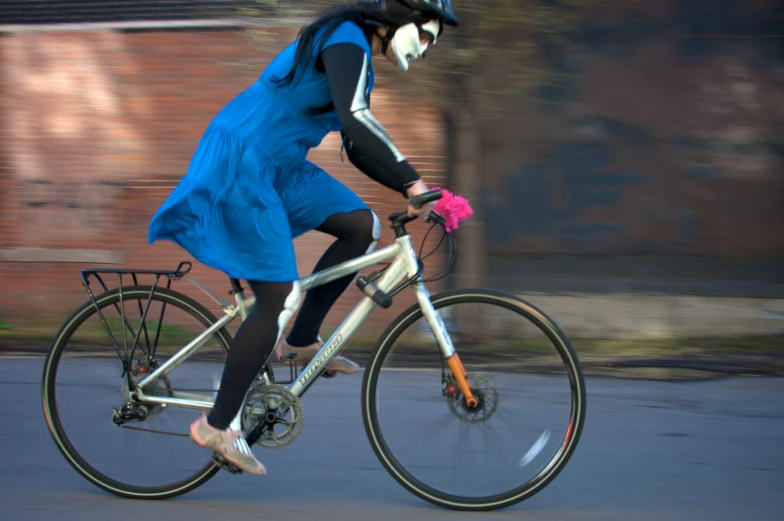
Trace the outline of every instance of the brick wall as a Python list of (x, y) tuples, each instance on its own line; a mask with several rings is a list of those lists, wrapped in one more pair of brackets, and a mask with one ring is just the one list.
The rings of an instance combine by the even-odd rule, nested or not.
[(486, 122), (481, 129), (484, 173), (482, 205), (487, 226), (487, 242), (491, 252), (505, 255), (526, 254), (676, 255), (744, 259), (757, 257), (784, 259), (784, 185), (781, 130), (784, 126), (784, 85), (780, 2), (756, 0), (641, 2), (607, 0), (582, 8), (575, 35), (579, 45), (549, 52), (547, 66), (560, 74), (552, 84), (496, 98), (506, 109), (506, 117)]
[[(78, 271), (86, 265), (170, 269), (189, 256), (173, 244), (146, 244), (148, 220), (182, 176), (204, 128), (220, 107), (256, 79), (266, 63), (296, 34), (289, 29), (269, 29), (260, 34), (234, 30), (26, 32), (0, 37), (1, 64), (0, 105), (3, 115), (0, 134), (0, 314), (13, 324), (56, 324), (87, 298)], [(431, 186), (443, 183), (443, 135), (438, 113), (398, 97), (389, 86), (389, 65), (380, 62), (373, 104), (376, 115)], [(388, 214), (403, 209), (403, 199), (340, 161), (338, 136), (330, 135), (309, 157), (368, 201), (385, 225)], [(295, 241), (302, 275), (307, 274), (331, 241), (314, 231)], [(191, 275), (227, 298), (227, 277), (197, 263)], [(342, 318), (361, 293), (352, 286), (327, 320), (332, 324)], [(375, 313), (376, 325), (412, 301), (406, 294), (391, 310)], [(180, 282), (176, 287), (208, 303), (192, 285)], [(421, 223), (411, 228), (418, 246), (426, 227)], [(440, 268), (438, 255), (429, 258), (428, 274)], [(386, 226), (380, 245), (388, 244), (393, 236)]]

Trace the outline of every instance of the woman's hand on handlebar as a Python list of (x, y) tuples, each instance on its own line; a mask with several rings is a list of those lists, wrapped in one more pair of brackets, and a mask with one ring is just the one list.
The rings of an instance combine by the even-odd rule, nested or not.
[[(424, 204), (421, 208), (416, 208), (409, 203), (407, 212), (410, 218), (418, 217), (426, 219), (435, 206), (435, 200), (434, 201)], [(429, 189), (422, 179), (420, 179), (406, 189), (406, 194), (409, 199), (412, 197), (429, 191)]]

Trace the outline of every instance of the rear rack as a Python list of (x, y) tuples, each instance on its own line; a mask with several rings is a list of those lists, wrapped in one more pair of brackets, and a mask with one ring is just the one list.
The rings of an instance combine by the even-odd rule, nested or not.
[(123, 286), (123, 275), (130, 275), (134, 285), (138, 285), (138, 275), (154, 275), (155, 279), (152, 286), (154, 291), (163, 275), (167, 278), (166, 288), (170, 289), (172, 281), (182, 279), (192, 268), (192, 263), (188, 261), (179, 262), (179, 264), (175, 270), (156, 270), (134, 269), (92, 268), (82, 270), (81, 275), (82, 282), (85, 286), (90, 297), (94, 302), (94, 297), (90, 287), (90, 277), (92, 276), (98, 280), (104, 291), (109, 291), (108, 287), (101, 276), (101, 274), (116, 274), (120, 292), (122, 292)]
[[(184, 260), (173, 270), (118, 269), (106, 268), (84, 268), (81, 272), (81, 279), (118, 355), (123, 362), (123, 376), (128, 376), (131, 385), (130, 375), (132, 368), (132, 363), (137, 347), (141, 350), (148, 363), (154, 360), (161, 325), (166, 308), (166, 303), (162, 306), (157, 328), (152, 335), (147, 334), (146, 320), (151, 302), (162, 277), (166, 278), (166, 289), (170, 289), (173, 281), (181, 279), (192, 270), (192, 263)], [(123, 332), (127, 329), (132, 337), (132, 344), (129, 351), (124, 342), (121, 348), (98, 304), (97, 299), (90, 287), (91, 277), (98, 281), (104, 292), (108, 292), (109, 288), (102, 275), (117, 275), (118, 289), (121, 300), (113, 306), (118, 312), (124, 325)], [(123, 276), (130, 275), (134, 286), (139, 286), (139, 276), (154, 276), (154, 281), (150, 288), (147, 303), (143, 306), (139, 302), (139, 310), (141, 314), (140, 326), (137, 330), (128, 320), (125, 315)], [(289, 363), (289, 381), (276, 381), (271, 365), (267, 364), (267, 370), (272, 383), (292, 384), (298, 376), (299, 366), (296, 362), (296, 353), (289, 353), (282, 358)], [(219, 304), (226, 311), (231, 306), (221, 299), (213, 292), (194, 279), (188, 279)], [(240, 293), (243, 291), (239, 280), (230, 277), (232, 288), (230, 294)], [(327, 378), (335, 376), (335, 371), (324, 371), (321, 376)], [(146, 344), (141, 342), (142, 333), (148, 340)], [(152, 342), (149, 341), (149, 336), (153, 336)]]
[[(166, 289), (170, 289), (172, 281), (181, 279), (192, 269), (192, 262), (184, 261), (179, 264), (175, 270), (114, 269), (110, 268), (86, 268), (81, 270), (81, 279), (98, 314), (110, 338), (115, 349), (123, 363), (123, 377), (127, 374), (131, 385), (130, 375), (132, 362), (137, 346), (141, 349), (146, 359), (151, 360), (154, 356), (164, 312), (166, 308), (164, 303), (158, 324), (153, 347), (140, 345), (140, 336), (143, 332), (148, 337), (145, 322), (154, 293), (162, 276), (167, 278)], [(123, 325), (123, 338), (125, 339), (126, 327), (133, 337), (133, 343), (129, 353), (124, 339), (122, 350), (98, 304), (96, 297), (90, 287), (90, 277), (97, 279), (104, 292), (108, 292), (109, 288), (101, 275), (102, 275), (111, 274), (117, 276), (118, 288), (120, 299), (119, 305), (115, 302), (114, 307), (120, 314)], [(154, 275), (154, 281), (151, 287), (146, 305), (142, 308), (141, 301), (139, 304), (141, 316), (141, 325), (137, 331), (131, 323), (127, 320), (124, 307), (123, 280), (123, 275), (130, 275), (134, 286), (139, 286), (139, 275)]]

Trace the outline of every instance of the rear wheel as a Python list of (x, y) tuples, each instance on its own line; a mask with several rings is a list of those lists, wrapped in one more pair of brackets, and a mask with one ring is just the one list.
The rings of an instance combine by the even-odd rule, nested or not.
[(483, 290), (457, 290), (436, 295), (431, 298), (466, 370), (477, 405), (468, 404), (434, 340), (434, 335), (417, 304), (402, 313), (384, 332), (371, 355), (363, 378), (362, 413), (368, 439), (382, 464), (401, 485), (424, 500), (443, 507), (460, 510), (491, 510), (511, 506), (542, 490), (563, 469), (576, 448), (585, 419), (585, 386), (578, 358), (566, 337), (546, 315), (526, 302), (510, 295)]
[[(194, 299), (168, 289), (134, 286), (120, 290), (108, 291), (96, 297), (99, 314), (91, 300), (84, 304), (65, 322), (56, 336), (44, 364), (42, 394), (44, 415), (55, 444), (72, 467), (94, 485), (119, 496), (138, 499), (164, 499), (185, 493), (208, 481), (220, 468), (211, 460), (211, 456), (188, 439), (188, 426), (202, 411), (177, 407), (135, 403), (129, 394), (137, 382), (176, 353), (218, 319)], [(230, 333), (224, 328), (214, 333), (200, 349), (170, 373), (144, 389), (148, 395), (170, 396), (174, 393), (187, 393), (213, 400), (231, 340)], [(135, 347), (133, 340), (138, 331), (139, 339)]]

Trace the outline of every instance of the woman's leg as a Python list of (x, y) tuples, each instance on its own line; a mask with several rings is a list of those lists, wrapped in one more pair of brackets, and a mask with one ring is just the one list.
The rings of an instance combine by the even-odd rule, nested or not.
[(256, 460), (239, 431), (227, 430), (233, 420), (239, 413), (248, 390), (266, 362), (278, 341), (282, 329), (291, 317), (299, 304), (300, 293), (298, 283), (269, 283), (249, 281), (257, 303), (239, 328), (230, 347), (223, 373), (220, 388), (211, 412), (195, 422), (191, 428), (191, 436), (197, 444), (218, 452), (235, 465), (251, 473), (265, 474), (264, 466)]
[[(286, 173), (276, 179), (275, 187), (282, 200), (288, 216), (293, 238), (313, 230), (318, 230), (336, 237), (335, 241), (317, 263), (315, 270), (319, 271), (364, 254), (372, 250), (381, 236), (380, 222), (368, 206), (347, 187), (316, 165), (306, 161), (301, 168)], [(281, 339), (278, 349), (278, 356), (294, 351), (298, 356), (297, 361), (308, 362), (320, 348), (319, 330), (329, 310), (352, 281), (357, 274), (353, 274), (308, 291), (301, 309), (287, 339)], [(352, 373), (359, 370), (359, 366), (343, 357), (335, 356), (327, 368), (344, 373)]]
[(287, 283), (268, 283), (249, 281), (257, 303), (238, 329), (230, 348), (224, 370), (218, 395), (208, 419), (209, 424), (219, 429), (226, 429), (237, 414), (248, 390), (266, 362), (279, 338), (281, 329), (289, 320), (299, 303), (299, 290), (297, 284)]
[[(336, 237), (336, 241), (327, 249), (314, 268), (314, 272), (320, 271), (357, 257), (373, 250), (380, 236), (380, 226), (373, 212), (369, 210), (357, 210), (352, 212), (335, 214), (328, 218), (317, 230)], [(326, 284), (312, 289), (307, 292), (301, 309), (286, 340), (290, 347), (302, 347), (309, 346), (317, 342), (321, 326), (330, 309), (355, 278), (357, 274), (352, 274)]]

